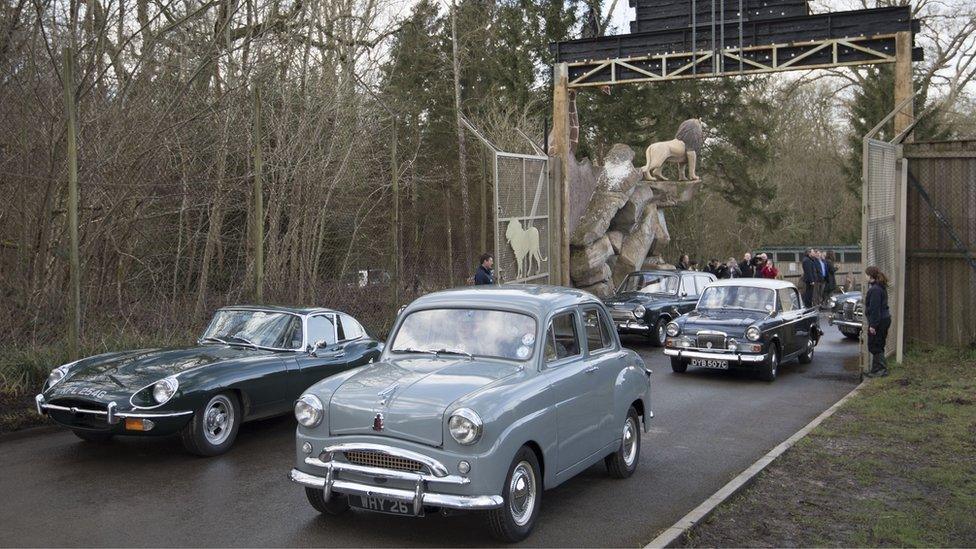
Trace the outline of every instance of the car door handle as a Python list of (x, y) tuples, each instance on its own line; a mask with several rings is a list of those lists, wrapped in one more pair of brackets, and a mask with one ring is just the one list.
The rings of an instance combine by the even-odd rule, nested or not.
[(584, 371), (587, 373), (592, 373), (596, 372), (601, 368), (598, 366), (591, 366)]
[(337, 351), (330, 356), (330, 358), (341, 358), (345, 356), (345, 351)]

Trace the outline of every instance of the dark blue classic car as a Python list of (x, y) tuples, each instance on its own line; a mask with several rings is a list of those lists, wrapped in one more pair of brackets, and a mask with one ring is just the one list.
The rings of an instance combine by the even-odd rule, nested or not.
[(831, 312), (829, 319), (830, 324), (838, 327), (839, 331), (846, 337), (852, 339), (859, 339), (864, 321), (863, 302), (862, 293), (858, 291), (851, 291), (831, 297), (827, 303)]
[(617, 290), (616, 294), (603, 300), (611, 312), (618, 333), (647, 335), (654, 346), (663, 346), (666, 339), (665, 326), (672, 320), (694, 308), (701, 293), (708, 284), (716, 280), (715, 276), (709, 273), (690, 271), (653, 270), (630, 273), (623, 281)]
[(791, 282), (763, 279), (731, 279), (712, 283), (704, 290), (694, 310), (668, 324), (665, 354), (671, 357), (672, 371), (683, 374), (689, 365), (715, 369), (745, 368), (755, 371), (766, 381), (776, 380), (780, 363), (796, 358), (802, 363), (810, 363), (821, 334), (817, 310), (805, 307), (795, 286)]
[(116, 435), (158, 436), (179, 433), (188, 451), (210, 457), (229, 450), (242, 422), (291, 412), (295, 399), (306, 388), (325, 377), (374, 361), (382, 352), (382, 344), (368, 335), (359, 322), (347, 314), (329, 309), (237, 306), (218, 310), (196, 345), (184, 348), (123, 351), (86, 358), (54, 369), (36, 399), (37, 411), (74, 432), (81, 439), (94, 442), (106, 441)]

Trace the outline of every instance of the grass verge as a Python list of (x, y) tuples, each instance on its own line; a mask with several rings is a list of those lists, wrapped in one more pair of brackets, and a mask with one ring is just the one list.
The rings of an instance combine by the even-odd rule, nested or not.
[(692, 528), (679, 543), (683, 546), (791, 547), (820, 546), (911, 546), (976, 547), (976, 350), (914, 349), (888, 378), (870, 380), (860, 393), (760, 474), (752, 485), (714, 511), (706, 521)]

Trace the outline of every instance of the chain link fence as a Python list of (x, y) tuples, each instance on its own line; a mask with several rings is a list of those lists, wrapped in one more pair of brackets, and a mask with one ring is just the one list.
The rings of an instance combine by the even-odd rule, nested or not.
[[(899, 196), (902, 191), (897, 145), (865, 137), (863, 141), (863, 184), (862, 199), (863, 203), (862, 226), (863, 269), (872, 265), (876, 266), (889, 277), (892, 290), (888, 292), (888, 301), (892, 316), (892, 324), (889, 330), (886, 349), (890, 354), (899, 348), (898, 335), (900, 331), (900, 293), (893, 290), (904, 282), (899, 280), (902, 263), (899, 254)], [(866, 345), (867, 326), (862, 331), (862, 368), (867, 366), (870, 359)]]
[(495, 223), (496, 277), (500, 283), (525, 283), (548, 284), (550, 280), (551, 241), (550, 196), (550, 185), (548, 169), (548, 157), (513, 154), (497, 151), (495, 155), (495, 194), (497, 207)]

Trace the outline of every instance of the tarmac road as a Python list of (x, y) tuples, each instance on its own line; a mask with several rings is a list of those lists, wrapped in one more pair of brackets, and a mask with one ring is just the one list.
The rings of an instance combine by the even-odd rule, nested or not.
[[(478, 514), (419, 519), (354, 512), (338, 517), (321, 518), (307, 503), (302, 488), (285, 480), (293, 459), (294, 419), (286, 417), (243, 425), (234, 449), (222, 457), (206, 459), (186, 455), (177, 439), (118, 439), (106, 444), (85, 443), (66, 430), (0, 440), (0, 546), (483, 546), (492, 543)], [(610, 479), (601, 463), (544, 495), (542, 513), (527, 546), (638, 546), (648, 542), (772, 448), (849, 392), (856, 383), (857, 342), (844, 339), (836, 329), (822, 323), (827, 333), (819, 345), (812, 365), (782, 365), (779, 379), (771, 385), (742, 374), (694, 369), (683, 375), (673, 374), (665, 355), (634, 337), (625, 337), (624, 344), (640, 351), (654, 372), (652, 393), (654, 417), (651, 432), (644, 435), (638, 471), (629, 480)]]

